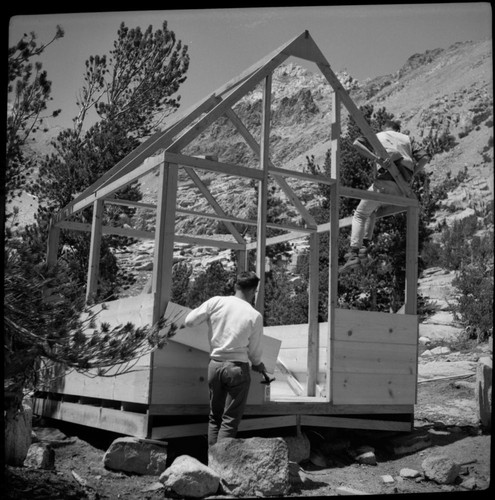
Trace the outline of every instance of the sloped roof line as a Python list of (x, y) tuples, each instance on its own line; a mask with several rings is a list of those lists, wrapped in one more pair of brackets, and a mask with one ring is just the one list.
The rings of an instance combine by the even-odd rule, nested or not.
[(187, 127), (200, 115), (220, 100), (222, 95), (229, 92), (231, 93), (248, 78), (262, 66), (268, 60), (288, 47), (308, 32), (305, 32), (286, 43), (219, 88), (209, 96), (201, 100), (176, 117), (163, 131), (158, 131), (142, 143), (134, 150), (121, 160), (69, 203), (59, 214), (57, 218), (59, 220), (63, 218), (64, 212), (68, 213), (70, 208), (97, 189), (104, 186), (115, 179), (127, 173), (141, 163), (147, 157), (161, 148), (165, 148), (174, 135), (173, 131), (177, 130), (181, 125)]

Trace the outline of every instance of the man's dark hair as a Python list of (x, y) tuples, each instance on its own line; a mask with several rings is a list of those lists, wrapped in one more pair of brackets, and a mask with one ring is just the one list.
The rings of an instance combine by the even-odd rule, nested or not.
[(389, 129), (389, 128), (397, 132), (400, 132), (401, 128), (400, 124), (398, 121), (390, 120), (386, 120), (384, 124), (384, 129)]
[(242, 290), (247, 290), (256, 288), (258, 285), (260, 280), (258, 276), (253, 272), (243, 272), (237, 275), (236, 287), (240, 288)]

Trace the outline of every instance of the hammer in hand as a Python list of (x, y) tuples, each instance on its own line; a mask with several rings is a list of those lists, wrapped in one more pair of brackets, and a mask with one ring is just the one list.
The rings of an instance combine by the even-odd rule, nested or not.
[(263, 379), (260, 383), (263, 384), (270, 385), (275, 379), (274, 377), (272, 378), (269, 377), (268, 373), (264, 370), (262, 371)]

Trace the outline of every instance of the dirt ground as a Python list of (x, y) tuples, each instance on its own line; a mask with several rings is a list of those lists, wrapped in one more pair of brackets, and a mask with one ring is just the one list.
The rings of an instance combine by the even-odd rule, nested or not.
[[(428, 446), (411, 453), (399, 456), (393, 453), (390, 444), (397, 433), (374, 431), (339, 430), (339, 438), (347, 437), (351, 447), (334, 455), (325, 455), (326, 466), (317, 466), (309, 460), (300, 464), (305, 482), (293, 485), (289, 497), (337, 496), (337, 488), (344, 486), (370, 494), (419, 493), (452, 492), (486, 490), (490, 482), (491, 435), (483, 431), (475, 419), (474, 374), (470, 377), (433, 380), (418, 384), (418, 402), (415, 408), (414, 430), (408, 436), (426, 436), (430, 438)], [(117, 436), (102, 431), (53, 421), (42, 424), (61, 430), (67, 437), (67, 444), (55, 448), (55, 471), (35, 470), (22, 467), (6, 467), (3, 498), (20, 500), (93, 499), (143, 499), (153, 500), (166, 498), (163, 489), (156, 489), (158, 477), (129, 475), (104, 469), (102, 460), (106, 449)], [(450, 485), (441, 485), (422, 477), (415, 479), (401, 479), (400, 470), (407, 467), (422, 472), (422, 460), (433, 454), (446, 455), (463, 465), (457, 481)], [(182, 454), (188, 454), (204, 460), (206, 445), (205, 437), (169, 440), (169, 458)], [(356, 463), (349, 451), (363, 445), (371, 445), (375, 450), (378, 465), (364, 465)], [(304, 429), (313, 444), (315, 433), (310, 429)], [(387, 474), (395, 480), (389, 484), (382, 479)]]

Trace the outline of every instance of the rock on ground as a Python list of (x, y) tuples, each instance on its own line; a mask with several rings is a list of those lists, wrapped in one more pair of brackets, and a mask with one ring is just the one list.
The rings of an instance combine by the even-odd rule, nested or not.
[(109, 469), (125, 472), (144, 475), (159, 475), (166, 469), (167, 451), (167, 444), (154, 441), (129, 437), (115, 439), (106, 452), (103, 458), (104, 466)]
[(44, 469), (51, 470), (55, 468), (55, 453), (53, 449), (49, 444), (43, 443), (35, 443), (30, 446), (25, 460), (24, 461), (24, 466), (35, 469)]
[(422, 467), (424, 471), (425, 477), (440, 484), (452, 484), (460, 473), (460, 465), (452, 460), (447, 455), (435, 455), (427, 458), (422, 462)]
[(288, 447), (289, 461), (293, 462), (300, 463), (305, 460), (309, 459), (311, 450), (310, 447), (310, 442), (307, 436), (303, 432), (299, 435), (295, 436), (291, 436), (283, 437)]
[(266, 438), (254, 437), (246, 439), (240, 439), (228, 438), (221, 441), (209, 448), (209, 467), (219, 474), (222, 488), (225, 494), (244, 497), (255, 496), (282, 496), (287, 494), (290, 490), (288, 448), (283, 438)]
[(160, 482), (164, 485), (167, 490), (171, 490), (176, 494), (182, 497), (200, 498), (217, 493), (220, 482), (220, 478), (218, 474), (195, 458), (187, 455), (181, 455), (175, 459), (171, 466), (164, 471), (160, 477)]

